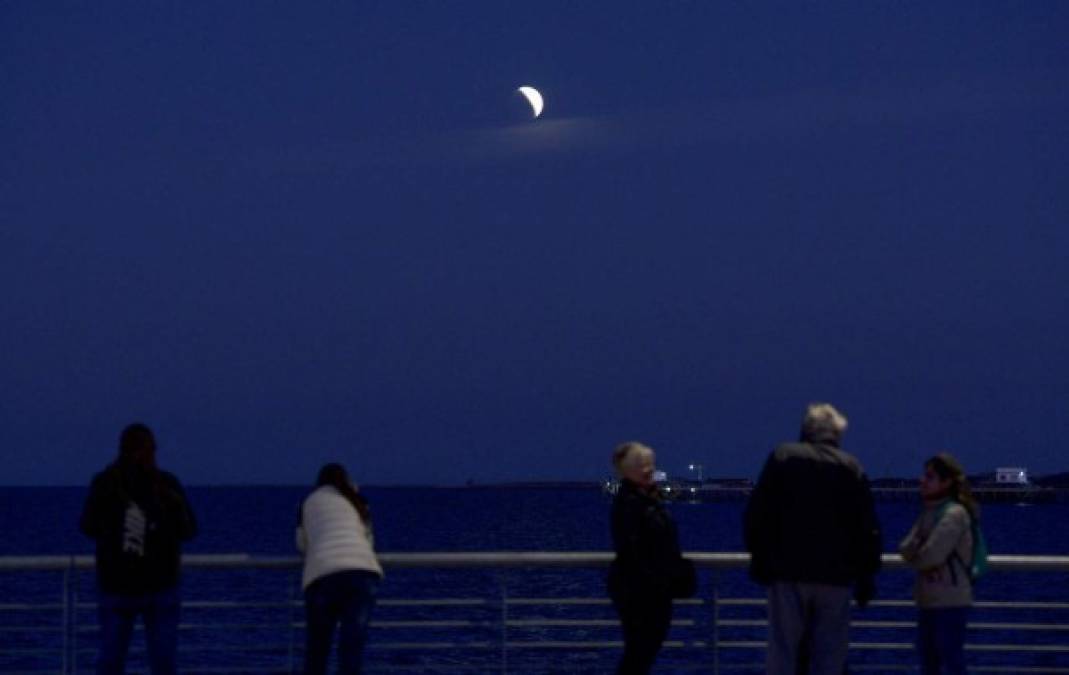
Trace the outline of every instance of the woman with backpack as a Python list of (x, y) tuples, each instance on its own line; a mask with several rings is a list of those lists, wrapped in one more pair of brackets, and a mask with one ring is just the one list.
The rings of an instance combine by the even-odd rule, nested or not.
[(305, 674), (325, 675), (334, 631), (339, 626), (338, 673), (345, 675), (360, 673), (370, 614), (375, 602), (378, 584), (384, 574), (374, 552), (371, 531), (371, 517), (367, 502), (351, 482), (345, 468), (338, 463), (324, 465), (317, 476), (316, 488), (303, 502), (296, 537), (296, 546), (304, 555), (302, 582), (305, 597), (306, 625)]
[(901, 556), (917, 571), (913, 594), (918, 608), (918, 626), (917, 647), (924, 675), (957, 675), (965, 673), (964, 646), (967, 618), (972, 601), (972, 583), (978, 562), (974, 550), (982, 549), (982, 540), (978, 534), (979, 507), (972, 495), (968, 480), (960, 463), (948, 453), (940, 453), (926, 460), (918, 488), (925, 507), (900, 546)]

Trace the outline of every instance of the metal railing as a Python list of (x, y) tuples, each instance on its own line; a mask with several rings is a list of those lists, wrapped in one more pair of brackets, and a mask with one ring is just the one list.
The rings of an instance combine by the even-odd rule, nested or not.
[[(613, 556), (600, 552), (474, 552), (470, 553), (381, 553), (380, 559), (388, 574), (373, 619), (366, 663), (370, 671), (457, 672), (610, 672), (621, 646), (617, 619), (604, 592), (604, 569)], [(303, 607), (299, 586), (300, 558), (239, 555), (185, 555), (183, 618), (180, 628), (183, 672), (299, 672), (303, 647)], [(1069, 674), (1069, 556), (991, 556), (990, 573), (979, 585), (966, 646), (972, 672)], [(97, 634), (91, 556), (0, 557), (0, 672), (74, 673), (92, 670)], [(688, 553), (701, 572), (699, 596), (677, 602), (671, 632), (659, 662), (665, 672), (763, 672), (766, 624), (763, 591), (744, 578), (749, 556), (739, 553)], [(914, 608), (908, 596), (910, 574), (897, 556), (885, 555), (881, 589), (898, 591), (854, 615), (849, 653), (852, 672), (914, 671)], [(131, 672), (144, 668), (143, 640), (135, 636)]]

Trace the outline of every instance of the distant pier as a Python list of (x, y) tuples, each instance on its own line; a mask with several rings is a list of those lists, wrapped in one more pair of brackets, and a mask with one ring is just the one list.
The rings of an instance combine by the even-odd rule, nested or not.
[[(710, 503), (744, 501), (749, 498), (753, 488), (752, 481), (745, 479), (733, 479), (726, 481), (665, 480), (659, 483), (663, 495), (667, 501), (690, 503)], [(980, 485), (973, 488), (973, 494), (981, 503), (1044, 504), (1064, 501), (1069, 491), (1029, 484), (1025, 485)], [(916, 484), (889, 485), (876, 483), (871, 487), (875, 500), (883, 502), (916, 502), (919, 498)], [(607, 481), (602, 486), (604, 493), (615, 494), (616, 481)]]
[[(1013, 504), (1024, 503), (1033, 504), (1052, 503), (1058, 501), (1062, 491), (1047, 487), (1028, 486), (1024, 487), (980, 486), (972, 489), (973, 496), (981, 503), (1008, 503)], [(879, 501), (915, 501), (919, 500), (917, 487), (873, 487), (872, 490), (875, 498)]]

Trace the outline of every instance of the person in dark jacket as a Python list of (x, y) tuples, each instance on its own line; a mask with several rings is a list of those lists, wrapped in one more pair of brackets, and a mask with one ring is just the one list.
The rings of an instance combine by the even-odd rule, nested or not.
[(795, 675), (799, 673), (842, 675), (847, 653), (851, 587), (858, 605), (864, 608), (875, 594), (874, 575), (879, 571), (882, 542), (868, 481), (858, 460), (838, 447), (848, 420), (829, 404), (811, 404), (805, 413), (800, 442), (780, 445), (767, 459), (744, 513), (744, 540), (751, 557), (750, 575), (757, 582), (768, 587), (769, 629), (766, 671), (769, 675)]
[(156, 462), (156, 442), (151, 430), (143, 424), (130, 424), (120, 435), (118, 459), (93, 478), (80, 522), (81, 531), (96, 541), (96, 569), (101, 644), (96, 671), (101, 675), (122, 674), (125, 670), (125, 661), (136, 618), (140, 615), (144, 622), (149, 664), (153, 675), (176, 674), (177, 631), (180, 605), (178, 591), (181, 543), (193, 537), (196, 531), (195, 519), (180, 483), (175, 476), (158, 468)]
[(680, 553), (676, 526), (663, 504), (654, 481), (654, 452), (648, 447), (635, 441), (619, 445), (613, 454), (613, 464), (620, 478), (619, 488), (613, 502), (611, 516), (611, 528), (616, 556), (609, 569), (609, 593), (622, 624), (625, 648), (617, 670), (620, 674), (648, 673), (667, 635), (672, 615), (671, 581)]

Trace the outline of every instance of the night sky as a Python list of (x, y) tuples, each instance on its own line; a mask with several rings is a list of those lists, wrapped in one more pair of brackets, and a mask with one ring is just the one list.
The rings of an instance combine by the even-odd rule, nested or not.
[[(83, 484), (113, 456), (120, 429), (141, 420), (158, 431), (161, 464), (191, 484), (310, 483), (323, 460), (340, 459), (367, 485), (604, 478), (614, 444), (636, 438), (651, 444), (670, 474), (701, 461), (707, 475), (754, 476), (774, 443), (795, 438), (805, 403), (827, 399), (851, 418), (845, 444), (874, 476), (915, 475), (926, 455), (949, 449), (973, 472), (1017, 464), (1040, 474), (1068, 469), (1069, 427), (1069, 3), (536, 3), (470, 2), (268, 3), (0, 3), (0, 447), (3, 484)], [(547, 108), (536, 121), (515, 88), (538, 86)]]

